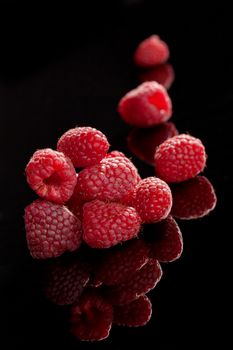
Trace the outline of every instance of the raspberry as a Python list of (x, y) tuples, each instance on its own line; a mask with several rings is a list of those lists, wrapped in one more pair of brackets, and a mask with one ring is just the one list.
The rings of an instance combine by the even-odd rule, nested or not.
[(144, 179), (138, 184), (136, 192), (136, 197), (134, 205), (141, 218), (144, 223), (152, 223), (157, 222), (166, 218), (170, 212), (172, 204), (172, 196), (171, 191), (168, 185), (163, 181), (155, 177), (149, 177)]
[(113, 323), (117, 325), (131, 327), (135, 327), (142, 326), (146, 325), (149, 321), (151, 317), (152, 313), (152, 305), (150, 301), (147, 296), (143, 295), (137, 299), (130, 303), (126, 305), (120, 306), (115, 306), (114, 309), (114, 316)]
[(141, 82), (151, 81), (155, 81), (163, 86), (166, 90), (170, 89), (171, 85), (172, 85), (175, 78), (175, 75), (173, 67), (169, 64), (163, 64), (151, 69), (146, 71), (140, 74), (139, 78)]
[(111, 304), (116, 305), (122, 305), (130, 303), (138, 298), (142, 295), (147, 293), (154, 288), (160, 280), (162, 276), (162, 270), (160, 265), (157, 260), (150, 259), (146, 265), (145, 265), (138, 271), (127, 281), (121, 284), (116, 286), (106, 287), (104, 294)]
[(114, 151), (112, 151), (106, 155), (106, 158), (110, 158), (119, 157), (127, 158), (124, 153), (116, 150)]
[(148, 238), (150, 239), (148, 243), (151, 251), (152, 257), (163, 263), (171, 262), (178, 259), (181, 255), (183, 250), (183, 240), (181, 232), (178, 225), (174, 219), (170, 215), (167, 219), (153, 226), (153, 231)]
[(121, 202), (126, 198), (133, 192), (138, 181), (138, 174), (137, 170), (133, 164), (128, 158), (124, 157), (108, 157), (104, 159), (97, 165), (84, 169), (79, 173), (77, 181), (77, 190), (84, 201), (89, 201), (95, 199), (105, 200), (110, 201), (116, 201)]
[(149, 81), (151, 82), (146, 82), (140, 85), (136, 88), (127, 93), (120, 101), (118, 107), (119, 113), (125, 122), (132, 125), (140, 127), (149, 127), (160, 124), (166, 121), (171, 117), (172, 113), (172, 104), (168, 94), (165, 88), (161, 85), (154, 81)]
[(44, 259), (59, 256), (67, 250), (72, 251), (76, 250), (81, 245), (81, 223), (65, 206), (52, 203), (41, 199), (37, 199), (25, 208), (25, 215), (24, 217), (28, 246), (31, 253), (32, 257), (39, 259)]
[(206, 162), (206, 157), (205, 150), (204, 146), (200, 140), (189, 135), (181, 134), (182, 135), (175, 136), (167, 140), (158, 147), (155, 154), (155, 168), (157, 176), (167, 182), (181, 182), (194, 177), (204, 169)]
[(130, 151), (143, 161), (149, 164), (154, 166), (154, 156), (156, 148), (167, 139), (172, 137), (178, 134), (178, 132), (174, 124), (170, 122), (168, 122), (151, 128), (145, 129), (136, 128), (132, 129), (128, 136), (127, 140), (127, 144)]
[(147, 262), (149, 258), (149, 252), (147, 247), (142, 240), (135, 239), (135, 240), (128, 242), (122, 246), (117, 246), (115, 250), (109, 251), (104, 257), (97, 268), (96, 274), (97, 278), (107, 285), (112, 285), (119, 284), (125, 281), (133, 276), (136, 271), (141, 269)]
[(130, 165), (137, 173), (137, 184), (141, 179), (141, 178), (138, 172), (138, 170), (130, 160), (123, 152), (118, 151), (114, 150), (116, 151), (113, 151), (107, 154), (108, 155), (104, 158), (124, 158)]
[(172, 191), (174, 200), (172, 210), (172, 215), (180, 219), (194, 219), (202, 217), (206, 215), (215, 208), (217, 199), (214, 189), (212, 185), (206, 177), (202, 176), (198, 176), (194, 178), (182, 183), (178, 184), (174, 187)]
[(98, 200), (93, 201), (85, 204), (83, 208), (83, 238), (86, 243), (93, 248), (107, 248), (115, 245), (119, 243), (130, 239), (134, 237), (139, 233), (141, 220), (138, 214), (134, 208), (125, 206), (117, 203), (108, 203)]
[(65, 132), (58, 141), (57, 149), (62, 152), (70, 158), (72, 162), (75, 167), (85, 167), (93, 165), (99, 163), (100, 160), (105, 157), (109, 148), (109, 144), (107, 139), (105, 135), (97, 129), (89, 127), (76, 127)]
[(74, 168), (69, 158), (66, 158), (64, 154), (53, 150), (48, 148), (36, 151), (33, 155), (26, 167), (26, 172), (27, 180), (31, 188), (41, 197), (48, 200), (52, 201), (56, 203), (64, 203), (70, 198), (72, 194), (77, 181), (76, 177), (76, 173)]
[(167, 45), (164, 41), (162, 41), (158, 35), (152, 35), (141, 42), (137, 48), (134, 55), (134, 60), (136, 65), (143, 67), (151, 67), (160, 64), (165, 63), (168, 59), (170, 55), (168, 46)]
[(79, 303), (74, 305), (71, 309), (71, 332), (80, 340), (91, 341), (95, 341), (104, 339), (108, 337), (112, 325), (113, 317), (113, 310), (112, 306), (108, 303), (98, 294), (96, 290), (87, 290), (81, 297)]
[(53, 302), (58, 305), (67, 305), (72, 304), (78, 300), (82, 293), (89, 280), (90, 274), (90, 269), (88, 265), (78, 257), (72, 257), (71, 259), (61, 260), (56, 261), (53, 265), (49, 267), (49, 271), (48, 278), (45, 291), (47, 297)]

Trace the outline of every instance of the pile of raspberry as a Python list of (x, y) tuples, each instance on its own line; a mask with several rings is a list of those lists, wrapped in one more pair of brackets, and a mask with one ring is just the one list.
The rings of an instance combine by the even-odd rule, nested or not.
[[(153, 152), (153, 163), (156, 175), (142, 179), (132, 161), (119, 151), (110, 151), (108, 139), (101, 131), (88, 126), (71, 128), (60, 137), (55, 150), (48, 148), (35, 151), (25, 169), (28, 184), (35, 191), (39, 198), (25, 208), (25, 225), (28, 247), (33, 258), (40, 259), (56, 258), (68, 252), (68, 262), (60, 263), (61, 258), (55, 259), (47, 289), (47, 293), (51, 299), (60, 305), (70, 305), (70, 321), (72, 333), (80, 340), (100, 340), (108, 337), (112, 324), (131, 326), (141, 326), (146, 324), (151, 316), (152, 306), (146, 294), (156, 286), (162, 275), (161, 262), (169, 262), (178, 259), (182, 253), (183, 243), (181, 232), (172, 215), (178, 218), (187, 219), (204, 216), (215, 207), (216, 198), (213, 188), (206, 178), (198, 175), (206, 166), (206, 154), (204, 146), (199, 139), (186, 134), (174, 135), (167, 133)], [(171, 117), (172, 111), (171, 101), (165, 88), (154, 80), (141, 85), (124, 96), (119, 103), (119, 112), (125, 121), (136, 126), (147, 127), (165, 123)], [(91, 258), (82, 258), (86, 248), (89, 256), (95, 256), (97, 251), (101, 252), (93, 263)], [(193, 195), (199, 210), (195, 212), (192, 201)], [(153, 228), (148, 237), (145, 232), (151, 224)], [(140, 49), (135, 58), (141, 62)], [(150, 57), (168, 59), (162, 55)], [(201, 187), (201, 196), (197, 194)], [(150, 56), (145, 56), (147, 63)]]

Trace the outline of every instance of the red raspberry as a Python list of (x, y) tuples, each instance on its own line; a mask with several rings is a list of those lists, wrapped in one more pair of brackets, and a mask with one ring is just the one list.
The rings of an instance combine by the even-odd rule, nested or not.
[(138, 214), (134, 208), (125, 206), (117, 203), (107, 203), (97, 200), (85, 204), (83, 208), (83, 238), (87, 244), (93, 248), (107, 248), (115, 245), (121, 242), (126, 241), (134, 237), (139, 233), (141, 220)]
[(152, 305), (150, 301), (147, 296), (143, 295), (137, 299), (130, 303), (126, 305), (120, 306), (115, 306), (113, 312), (114, 312), (114, 316), (113, 323), (117, 325), (131, 327), (135, 327), (142, 326), (146, 325), (149, 321), (151, 317), (152, 313)]
[(151, 81), (155, 81), (162, 85), (166, 90), (170, 89), (171, 85), (172, 85), (175, 78), (175, 75), (173, 67), (169, 64), (163, 64), (154, 68), (141, 73), (139, 77), (141, 82)]
[(141, 42), (137, 48), (134, 55), (134, 60), (136, 65), (143, 67), (151, 67), (160, 64), (165, 63), (168, 59), (170, 55), (168, 46), (167, 45), (164, 41), (162, 41), (158, 35), (152, 35)]
[(168, 122), (151, 128), (145, 129), (136, 128), (132, 129), (128, 136), (127, 140), (127, 144), (130, 151), (143, 161), (149, 164), (154, 166), (154, 156), (156, 148), (167, 139), (172, 137), (178, 134), (178, 132), (175, 126), (172, 122)]
[(141, 269), (147, 262), (149, 258), (149, 252), (148, 248), (142, 240), (136, 239), (135, 240), (128, 242), (122, 246), (117, 246), (115, 250), (111, 250), (105, 255), (97, 268), (96, 274), (97, 278), (107, 285), (112, 285), (119, 284), (125, 281), (133, 276), (136, 271)]
[(148, 238), (150, 239), (148, 243), (151, 251), (152, 257), (157, 259), (159, 261), (164, 263), (171, 262), (178, 259), (181, 255), (183, 250), (183, 240), (181, 232), (179, 227), (175, 220), (170, 216), (167, 219), (153, 226), (153, 231)]
[(98, 294), (96, 290), (87, 290), (81, 297), (79, 303), (74, 305), (71, 309), (71, 332), (80, 340), (91, 341), (95, 341), (104, 339), (108, 337), (112, 325), (113, 317), (113, 311), (112, 306), (108, 303)]
[(138, 184), (136, 192), (136, 199), (134, 205), (141, 218), (144, 223), (152, 223), (157, 222), (166, 218), (170, 212), (172, 204), (172, 196), (171, 191), (168, 185), (163, 181), (155, 177), (149, 177), (144, 179)]
[(146, 82), (129, 92), (120, 100), (118, 108), (119, 113), (125, 122), (132, 125), (140, 127), (149, 127), (160, 124), (166, 121), (171, 117), (172, 113), (172, 104), (168, 94), (165, 88), (161, 85), (154, 81)]
[(104, 294), (111, 304), (116, 305), (122, 305), (127, 304), (137, 299), (142, 295), (147, 293), (154, 288), (160, 280), (162, 276), (162, 270), (160, 265), (157, 260), (150, 259), (146, 265), (145, 265), (138, 271), (127, 281), (121, 284), (116, 286), (106, 287)]
[(119, 157), (127, 158), (124, 153), (116, 150), (114, 151), (112, 151), (106, 155), (106, 158), (110, 158)]
[(167, 182), (181, 182), (194, 177), (203, 170), (206, 164), (206, 157), (205, 150), (204, 146), (200, 140), (189, 135), (183, 134), (171, 138), (167, 140), (158, 147), (155, 154), (155, 167), (157, 176)]
[(55, 151), (51, 149), (43, 149), (35, 152), (26, 167), (26, 172), (27, 180), (31, 188), (41, 197), (48, 200), (52, 201), (56, 203), (64, 203), (70, 198), (72, 194), (77, 181), (76, 177), (76, 173), (74, 168), (69, 158), (65, 157), (63, 153)]
[(100, 160), (105, 157), (109, 148), (109, 144), (107, 139), (105, 135), (97, 129), (89, 127), (78, 127), (69, 130), (63, 134), (59, 140), (58, 139), (57, 149), (62, 152), (70, 158), (73, 163), (74, 167), (85, 167), (93, 165), (99, 163)]
[(68, 305), (77, 302), (89, 280), (90, 274), (90, 267), (79, 257), (73, 257), (70, 259), (65, 259), (59, 260), (54, 263), (49, 268), (49, 272), (45, 292), (47, 297), (53, 302), (58, 305)]
[(76, 250), (81, 245), (81, 223), (65, 206), (52, 203), (44, 200), (38, 199), (33, 202), (25, 208), (25, 214), (24, 218), (27, 237), (28, 246), (32, 256), (38, 259), (44, 259), (59, 256), (67, 250), (72, 251)]
[(98, 164), (94, 166), (84, 169), (79, 173), (77, 181), (77, 190), (84, 201), (88, 201), (96, 199), (121, 202), (126, 198), (134, 191), (135, 187), (138, 182), (138, 174), (137, 170), (133, 164), (128, 158), (124, 157), (107, 157)]
[(172, 214), (176, 217), (180, 219), (194, 219), (202, 217), (206, 215), (215, 208), (217, 199), (214, 189), (212, 185), (206, 177), (202, 176), (198, 176), (194, 178), (182, 183), (178, 184), (174, 187), (172, 191), (174, 200), (172, 210)]

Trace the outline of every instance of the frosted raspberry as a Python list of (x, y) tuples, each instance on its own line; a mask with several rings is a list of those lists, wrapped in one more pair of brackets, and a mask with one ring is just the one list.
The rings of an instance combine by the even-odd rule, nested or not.
[(38, 199), (26, 207), (24, 219), (28, 245), (31, 254), (34, 258), (41, 259), (60, 256), (62, 254), (67, 250), (72, 251), (76, 250), (81, 245), (81, 223), (65, 206)]
[(171, 262), (178, 259), (181, 255), (183, 250), (183, 240), (181, 232), (179, 227), (175, 220), (170, 216), (167, 219), (157, 224), (152, 226), (153, 232), (150, 232), (150, 235), (148, 235), (149, 242), (148, 242), (153, 259), (154, 258), (161, 262), (168, 263), (166, 262)]
[(166, 218), (170, 212), (172, 204), (172, 196), (171, 191), (168, 185), (163, 181), (155, 177), (149, 177), (142, 180), (137, 186), (136, 193), (136, 197), (134, 205), (141, 218), (144, 223), (152, 223), (157, 222)]
[(198, 176), (194, 178), (176, 185), (172, 190), (174, 200), (172, 210), (172, 215), (180, 219), (194, 219), (202, 217), (206, 215), (215, 208), (217, 200), (216, 195), (214, 189), (212, 185), (206, 177), (202, 176)]
[(167, 182), (181, 182), (194, 177), (203, 170), (206, 164), (206, 155), (204, 146), (200, 140), (189, 135), (181, 134), (182, 135), (175, 136), (167, 140), (158, 147), (155, 154), (155, 168), (157, 176)]
[(149, 252), (148, 248), (142, 240), (136, 239), (135, 240), (128, 242), (122, 246), (118, 246), (107, 253), (102, 259), (100, 263), (97, 268), (96, 274), (97, 278), (107, 285), (112, 285), (119, 284), (125, 281), (133, 276), (136, 271), (141, 269), (147, 262), (149, 258)]
[(98, 294), (96, 290), (87, 290), (82, 296), (78, 304), (75, 304), (71, 309), (71, 316), (70, 320), (71, 326), (71, 332), (80, 340), (91, 341), (95, 341), (104, 339), (108, 337), (112, 325), (113, 317), (113, 311), (112, 306), (108, 303)]
[(124, 153), (116, 150), (114, 151), (109, 152), (106, 156), (106, 158), (110, 158), (119, 157), (127, 158)]
[(26, 171), (27, 180), (31, 188), (41, 197), (48, 200), (52, 201), (56, 203), (64, 203), (70, 198), (72, 194), (77, 181), (76, 177), (76, 173), (74, 168), (70, 160), (63, 153), (59, 152), (53, 150), (48, 148), (36, 151), (33, 155), (26, 167), (25, 171)]
[(90, 267), (79, 257), (75, 257), (57, 260), (52, 264), (49, 268), (46, 286), (45, 291), (47, 297), (53, 302), (58, 305), (68, 305), (77, 302), (89, 280), (90, 274)]
[(175, 77), (175, 75), (173, 67), (169, 64), (163, 64), (156, 67), (141, 73), (139, 77), (141, 82), (151, 81), (155, 81), (163, 86), (166, 90), (170, 89), (170, 88), (174, 81)]
[(63, 134), (59, 140), (57, 145), (57, 149), (62, 152), (70, 158), (75, 167), (85, 167), (93, 165), (98, 163), (101, 159), (105, 157), (109, 148), (109, 144), (107, 139), (105, 135), (100, 131), (94, 128), (90, 127), (78, 127), (69, 130)]
[(172, 104), (168, 94), (165, 88), (161, 85), (154, 81), (149, 81), (151, 82), (146, 82), (140, 85), (136, 88), (127, 93), (120, 101), (118, 107), (119, 113), (125, 122), (132, 125), (140, 127), (149, 127), (160, 124), (166, 121), (171, 117), (172, 113)]
[(141, 42), (137, 48), (134, 55), (134, 60), (136, 65), (143, 67), (150, 67), (164, 63), (168, 60), (170, 53), (169, 54), (169, 49), (167, 45), (164, 41), (162, 41), (158, 35), (152, 35)]
[(129, 304), (121, 306), (115, 306), (114, 309), (114, 318), (113, 323), (117, 325), (131, 327), (135, 327), (142, 326), (146, 325), (149, 321), (151, 317), (152, 313), (152, 305), (150, 301), (147, 296), (143, 295)]
[(84, 169), (79, 173), (77, 181), (77, 190), (84, 201), (89, 201), (95, 199), (110, 201), (116, 201), (121, 202), (126, 198), (134, 191), (135, 187), (138, 182), (138, 174), (137, 170), (133, 164), (128, 158), (124, 157), (108, 157), (104, 159), (97, 165)]
[(151, 128), (145, 129), (135, 128), (131, 130), (127, 138), (127, 144), (130, 151), (143, 161), (149, 164), (154, 166), (154, 156), (156, 148), (167, 139), (177, 135), (178, 132), (175, 126), (172, 122), (168, 122)]
[(107, 299), (114, 305), (122, 305), (127, 304), (137, 299), (142, 295), (147, 293), (154, 288), (160, 280), (162, 276), (162, 270), (160, 265), (157, 260), (152, 259), (138, 271), (127, 281), (119, 285), (108, 287), (107, 286), (104, 292)]
[(83, 208), (83, 238), (86, 243), (93, 248), (107, 248), (115, 245), (121, 242), (126, 241), (134, 237), (139, 233), (141, 220), (138, 214), (134, 208), (125, 206), (117, 203), (108, 203), (97, 200), (85, 204)]

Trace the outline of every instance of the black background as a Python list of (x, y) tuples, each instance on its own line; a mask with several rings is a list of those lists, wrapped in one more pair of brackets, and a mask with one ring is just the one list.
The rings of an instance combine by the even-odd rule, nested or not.
[[(1, 194), (0, 209), (0, 334), (1, 349), (17, 349), (20, 345), (25, 349), (61, 348), (68, 349), (125, 349), (139, 347), (161, 349), (179, 349), (205, 346), (209, 348), (219, 341), (222, 349), (227, 334), (224, 315), (229, 306), (225, 303), (230, 275), (223, 276), (231, 254), (230, 243), (231, 227), (225, 223), (230, 213), (232, 190), (231, 165), (233, 152), (232, 129), (233, 82), (232, 27), (229, 9), (222, 3), (205, 8), (190, 3), (178, 6), (150, 1), (87, 2), (79, 6), (57, 5), (51, 10), (35, 1), (33, 6), (12, 5), (8, 8), (1, 6), (0, 115)], [(45, 300), (39, 288), (40, 263), (33, 261), (27, 250), (23, 222), (23, 208), (36, 197), (27, 186), (24, 175), (24, 168), (31, 154), (38, 148), (55, 147), (58, 137), (66, 130), (77, 125), (91, 125), (103, 131), (109, 139), (113, 149), (125, 151), (128, 156), (132, 156), (127, 149), (125, 140), (130, 127), (126, 126), (119, 117), (116, 110), (117, 103), (124, 93), (138, 84), (137, 71), (132, 62), (132, 55), (137, 44), (152, 33), (158, 33), (169, 45), (171, 52), (171, 62), (175, 68), (176, 80), (170, 91), (174, 109), (173, 121), (180, 132), (187, 132), (202, 139), (207, 148), (208, 162), (205, 174), (213, 182), (218, 198), (217, 208), (211, 215), (201, 220), (180, 223), (184, 238), (184, 253), (179, 261), (164, 267), (164, 277), (159, 286), (151, 294), (153, 302), (153, 318), (147, 327), (136, 329), (113, 329), (110, 338), (106, 341), (96, 344), (78, 343), (67, 331), (62, 311)], [(153, 175), (153, 169), (133, 157), (142, 176)]]

